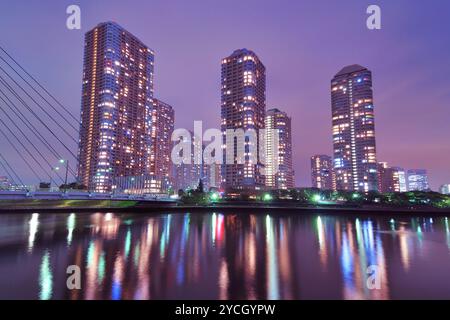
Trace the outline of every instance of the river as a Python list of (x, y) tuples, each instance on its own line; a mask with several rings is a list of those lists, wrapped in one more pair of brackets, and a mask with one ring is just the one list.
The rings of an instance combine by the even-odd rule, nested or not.
[[(360, 214), (356, 215), (328, 215), (271, 213), (175, 213), (160, 214), (66, 213), (54, 214), (41, 212), (30, 214), (0, 214), (0, 299), (293, 299), (450, 299), (450, 231), (448, 218), (427, 216), (416, 217)], [(75, 265), (75, 278), (71, 277), (72, 285), (79, 279), (80, 289), (67, 289), (67, 278), (73, 274), (65, 272), (70, 265)]]

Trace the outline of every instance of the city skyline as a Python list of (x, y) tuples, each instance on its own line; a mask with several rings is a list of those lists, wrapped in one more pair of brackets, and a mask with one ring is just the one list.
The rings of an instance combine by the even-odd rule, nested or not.
[[(134, 27), (135, 23), (122, 17), (116, 17), (110, 11), (109, 18), (96, 17), (96, 21), (84, 21), (83, 32), (71, 33), (67, 30), (61, 30), (69, 39), (75, 52), (65, 53), (56, 60), (55, 64), (63, 63), (68, 57), (77, 56), (64, 74), (80, 75), (80, 71), (74, 70), (81, 65), (79, 42), (75, 38), (84, 36), (84, 32), (101, 21), (114, 20), (139, 38), (157, 52), (157, 66), (155, 72), (157, 83), (158, 96), (175, 107), (176, 112), (182, 114), (177, 119), (176, 127), (191, 127), (194, 120), (204, 120), (209, 127), (217, 127), (218, 103), (205, 102), (208, 96), (214, 96), (217, 102), (217, 85), (218, 79), (217, 64), (226, 53), (240, 47), (247, 47), (254, 50), (266, 65), (268, 72), (268, 108), (274, 105), (279, 105), (293, 117), (293, 151), (297, 185), (310, 186), (309, 159), (311, 155), (320, 153), (331, 154), (330, 128), (329, 123), (330, 112), (326, 90), (320, 90), (320, 96), (306, 87), (302, 94), (303, 80), (299, 78), (294, 82), (277, 78), (284, 72), (289, 80), (289, 70), (280, 67), (280, 61), (276, 59), (273, 46), (264, 47), (260, 42), (245, 44), (242, 38), (233, 45), (233, 41), (229, 42), (219, 56), (215, 54), (206, 59), (202, 56), (204, 63), (213, 67), (208, 72), (212, 74), (208, 79), (215, 79), (216, 84), (204, 90), (212, 93), (196, 95), (197, 106), (193, 106), (194, 98), (182, 94), (187, 91), (180, 87), (175, 94), (168, 92), (174, 89), (167, 85), (167, 78), (174, 75), (170, 67), (168, 72), (166, 59), (173, 59), (173, 55), (165, 55), (166, 46), (152, 42), (152, 35), (148, 35), (144, 29)], [(374, 73), (374, 84), (377, 126), (377, 160), (406, 168), (426, 168), (429, 172), (432, 189), (437, 190), (439, 186), (450, 181), (447, 162), (448, 143), (444, 143), (446, 128), (444, 120), (448, 110), (443, 109), (443, 102), (437, 103), (437, 97), (448, 97), (448, 91), (441, 91), (441, 95), (435, 95), (448, 79), (442, 81), (443, 65), (441, 73), (433, 73), (433, 68), (421, 73), (416, 73), (415, 83), (403, 83), (398, 93), (386, 89), (398, 80), (392, 73), (406, 78), (412, 68), (396, 67), (391, 71), (386, 69), (393, 64), (393, 60), (388, 59), (387, 67), (382, 67), (383, 57), (362, 59), (367, 49), (361, 49), (359, 54), (349, 53), (347, 57), (343, 57), (341, 49), (336, 48), (341, 58), (333, 58), (333, 71), (329, 72), (330, 64), (320, 69), (317, 75), (313, 75), (313, 81), (323, 88), (332, 74), (337, 70), (347, 64), (358, 63), (367, 67)], [(39, 72), (40, 67), (26, 57), (27, 53), (22, 53), (20, 44), (9, 45), (9, 37), (5, 37), (7, 47), (31, 71), (46, 83), (51, 91), (61, 98), (74, 114), (78, 116), (79, 102), (79, 77), (68, 77), (68, 82), (78, 84), (61, 92), (71, 92), (67, 97), (57, 89), (65, 86), (66, 77), (57, 84), (51, 77), (57, 75), (62, 76), (60, 71), (50, 69), (48, 74)], [(379, 34), (387, 35), (383, 29), (377, 34), (363, 28), (364, 15), (362, 9), (360, 26), (355, 22), (359, 30), (358, 37), (362, 34), (379, 44)], [(427, 59), (414, 51), (400, 50), (402, 54), (417, 53), (410, 57), (422, 62), (421, 68), (428, 66)], [(277, 99), (284, 94), (290, 96), (297, 91), (302, 95), (310, 95), (310, 99), (304, 97), (293, 102), (283, 98)], [(419, 104), (426, 102), (436, 107), (426, 114), (416, 113)], [(305, 122), (313, 122), (317, 128), (311, 129), (318, 134), (310, 135), (304, 133), (312, 127)], [(82, 3), (81, 8), (86, 11), (91, 10), (97, 5), (87, 5)], [(429, 50), (436, 54), (436, 44), (433, 40)], [(383, 3), (383, 7), (399, 10), (398, 5), (391, 6)], [(417, 90), (412, 90), (416, 83), (426, 82)], [(73, 99), (68, 96), (78, 96), (77, 101), (68, 103)], [(207, 71), (200, 70), (199, 78)], [(387, 11), (387, 24), (391, 20)], [(38, 51), (36, 61), (46, 60), (40, 59)], [(371, 49), (375, 44), (366, 43)], [(300, 53), (296, 46), (293, 52)], [(432, 88), (428, 86), (433, 79)], [(201, 65), (192, 63), (196, 68)], [(162, 42), (170, 47), (172, 44)], [(385, 28), (394, 27), (388, 24)], [(175, 84), (180, 80), (174, 79)]]

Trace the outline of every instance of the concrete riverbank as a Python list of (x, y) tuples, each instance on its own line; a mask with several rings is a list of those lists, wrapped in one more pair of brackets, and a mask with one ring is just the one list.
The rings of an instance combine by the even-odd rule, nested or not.
[(393, 207), (368, 205), (362, 206), (330, 205), (298, 205), (291, 203), (244, 203), (240, 202), (234, 203), (214, 203), (206, 205), (187, 205), (174, 202), (154, 201), (116, 200), (45, 200), (29, 199), (27, 200), (4, 200), (0, 201), (0, 214), (25, 213), (35, 212), (44, 213), (91, 212), (118, 212), (149, 213), (204, 212), (216, 212), (231, 213), (235, 212), (244, 213), (294, 213), (353, 214), (378, 214), (401, 215), (435, 215), (450, 216), (450, 209), (440, 209), (426, 206), (418, 207)]

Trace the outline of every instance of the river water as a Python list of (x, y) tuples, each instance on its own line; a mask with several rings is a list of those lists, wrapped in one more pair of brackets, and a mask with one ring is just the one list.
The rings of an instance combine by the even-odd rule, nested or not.
[[(43, 213), (0, 215), (0, 299), (420, 299), (450, 299), (450, 237), (449, 218), (425, 216), (418, 217), (370, 215), (329, 215), (269, 213), (190, 213), (156, 214), (72, 213), (49, 214)], [(72, 275), (68, 283), (75, 286), (79, 278), (80, 290), (67, 288), (67, 278)], [(75, 274), (66, 272), (68, 267), (75, 265), (74, 270)]]

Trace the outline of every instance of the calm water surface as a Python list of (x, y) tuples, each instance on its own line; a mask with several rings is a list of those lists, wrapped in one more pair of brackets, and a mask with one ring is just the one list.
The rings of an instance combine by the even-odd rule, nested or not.
[[(0, 215), (0, 299), (406, 299), (427, 298), (450, 299), (450, 238), (449, 219), (445, 217), (418, 217), (346, 216), (289, 214), (259, 214), (181, 213), (156, 215), (103, 213), (85, 214), (55, 214), (36, 213), (23, 215)], [(77, 264), (81, 269), (81, 290), (68, 290), (66, 286), (66, 267)], [(377, 266), (380, 288), (369, 290), (366, 284), (372, 273), (366, 268), (372, 265)]]

